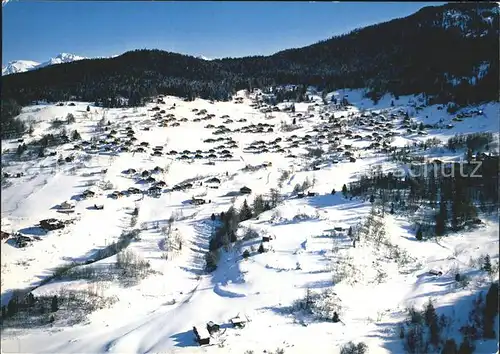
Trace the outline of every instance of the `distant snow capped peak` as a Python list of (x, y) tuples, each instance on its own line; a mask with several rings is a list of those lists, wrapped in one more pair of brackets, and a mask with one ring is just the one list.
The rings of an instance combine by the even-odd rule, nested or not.
[(80, 60), (87, 59), (86, 57), (82, 57), (77, 55), (66, 53), (61, 53), (56, 56), (42, 63), (37, 62), (28, 60), (15, 60), (10, 62), (4, 67), (2, 67), (2, 76), (7, 75), (24, 72), (48, 66), (53, 65), (72, 62)]
[(39, 66), (41, 64), (39, 63), (34, 61), (24, 60), (15, 60), (10, 62), (4, 67), (2, 67), (2, 75), (6, 75), (24, 72), (27, 71), (32, 70)]
[(208, 61), (213, 60), (210, 58), (206, 57), (202, 55), (197, 56), (198, 59), (200, 59)]
[(80, 60), (87, 59), (87, 58), (67, 53), (60, 53), (55, 57), (39, 65), (39, 67), (44, 67), (46, 66), (67, 63)]

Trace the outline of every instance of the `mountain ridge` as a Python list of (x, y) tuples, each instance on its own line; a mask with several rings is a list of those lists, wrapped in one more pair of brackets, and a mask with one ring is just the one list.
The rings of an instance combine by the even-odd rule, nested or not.
[(85, 59), (89, 58), (63, 52), (52, 58), (44, 62), (40, 63), (35, 61), (29, 60), (15, 60), (11, 61), (4, 67), (2, 67), (2, 75), (8, 75), (25, 72), (42, 68), (51, 65), (62, 64)]
[(463, 103), (497, 99), (499, 66), (498, 61), (499, 13), (497, 3), (453, 3), (440, 6), (429, 6), (409, 16), (362, 28), (304, 47), (284, 50), (269, 56), (256, 56), (205, 60), (192, 56), (158, 50), (136, 50), (108, 59), (94, 59), (53, 66), (6, 77), (4, 95), (25, 103), (37, 100), (62, 100), (72, 98), (90, 101), (115, 102), (117, 97), (150, 96), (160, 93), (190, 98), (198, 97), (216, 100), (227, 100), (239, 89), (292, 84), (313, 85), (330, 90), (340, 88), (366, 88), (376, 101), (384, 92), (400, 95), (419, 93), (436, 96), (442, 101), (456, 100)]

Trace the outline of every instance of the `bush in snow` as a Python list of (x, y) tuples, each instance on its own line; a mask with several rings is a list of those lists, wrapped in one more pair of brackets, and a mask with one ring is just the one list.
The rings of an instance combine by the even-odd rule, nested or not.
[(340, 354), (364, 354), (368, 353), (368, 347), (365, 343), (361, 342), (357, 344), (355, 344), (351, 341), (342, 346), (340, 352)]
[(283, 184), (286, 180), (290, 178), (290, 172), (286, 170), (283, 170), (279, 178), (278, 179), (278, 187), (281, 189), (283, 185)]
[(337, 322), (340, 321), (340, 316), (342, 309), (340, 305), (340, 300), (331, 287), (320, 292), (314, 292), (308, 287), (304, 297), (295, 301), (290, 309), (294, 313), (300, 312), (311, 316), (316, 320)]
[(60, 289), (58, 293), (36, 296), (30, 293), (26, 296), (20, 296), (16, 295), (9, 303), (5, 311), (7, 316), (2, 316), (2, 325), (3, 329), (9, 328), (16, 329), (24, 329), (48, 326), (49, 325), (72, 326), (85, 320), (87, 315), (95, 310), (107, 307), (118, 300), (114, 297), (105, 297), (103, 294), (103, 284), (99, 283), (89, 284), (87, 288), (76, 290), (69, 290), (65, 288)]
[(128, 282), (141, 279), (146, 277), (151, 271), (149, 262), (141, 258), (133, 252), (129, 250), (125, 250), (117, 254), (115, 267), (120, 270), (120, 279)]
[(101, 184), (101, 188), (104, 190), (110, 190), (114, 189), (114, 186), (112, 182), (110, 181), (106, 181)]

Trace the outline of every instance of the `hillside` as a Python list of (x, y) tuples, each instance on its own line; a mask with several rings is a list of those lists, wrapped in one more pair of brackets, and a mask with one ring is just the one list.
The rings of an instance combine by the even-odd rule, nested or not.
[(87, 60), (9, 76), (3, 79), (3, 96), (24, 105), (35, 100), (45, 99), (51, 101), (76, 99), (93, 102), (99, 100), (114, 102), (115, 97), (149, 96), (157, 93), (220, 100), (226, 100), (239, 89), (291, 84), (314, 85), (331, 90), (342, 88), (368, 88), (372, 97), (377, 99), (386, 92), (401, 95), (423, 93), (434, 97), (437, 103), (451, 100), (464, 104), (497, 99), (498, 92), (499, 12), (496, 3), (455, 3), (437, 7), (428, 7), (410, 16), (364, 28), (302, 48), (288, 50), (265, 57), (230, 58), (208, 61), (188, 56), (160, 51), (134, 51), (109, 59)]
[[(362, 90), (332, 91), (326, 95), (327, 104), (310, 88), (311, 102), (296, 103), (294, 112), (286, 111), (287, 102), (267, 113), (260, 93), (238, 92), (231, 102), (187, 101), (175, 96), (156, 97), (143, 107), (106, 109), (85, 101), (24, 106), (18, 118), (31, 126), (31, 132), (18, 139), (2, 140), (2, 306), (2, 352), (15, 353), (159, 353), (279, 353), (338, 353), (351, 342), (366, 344), (369, 353), (440, 353), (443, 346), (473, 344), (476, 353), (493, 353), (498, 350), (498, 333), (492, 335), (488, 328), (498, 328), (498, 312), (491, 310), (498, 270), (498, 103), (492, 102), (449, 113), (440, 105), (426, 105), (423, 96), (382, 97), (375, 107)], [(479, 179), (457, 174), (418, 174), (418, 165), (452, 168), (460, 161), (460, 170), (471, 172), (480, 160)], [(202, 346), (196, 344), (193, 326), (202, 334), (209, 320), (220, 326)], [(333, 98), (348, 97), (349, 105), (329, 103)], [(473, 301), (482, 293), (484, 302)]]

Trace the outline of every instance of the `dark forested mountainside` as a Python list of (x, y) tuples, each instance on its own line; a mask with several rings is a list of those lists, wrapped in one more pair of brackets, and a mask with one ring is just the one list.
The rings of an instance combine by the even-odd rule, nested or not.
[(386, 92), (398, 95), (418, 93), (425, 93), (439, 100), (453, 100), (461, 104), (498, 99), (499, 10), (496, 3), (456, 3), (437, 7), (428, 7), (410, 16), (356, 30), (306, 47), (282, 51), (270, 56), (259, 56), (240, 58), (230, 58), (208, 61), (189, 56), (156, 50), (141, 50), (128, 52), (116, 58), (83, 60), (3, 77), (2, 99), (11, 99), (22, 105), (38, 100), (56, 101), (73, 99), (96, 102), (103, 105), (114, 106), (121, 104), (117, 97), (128, 98), (133, 105), (141, 104), (143, 98), (159, 93), (191, 98), (198, 97), (225, 101), (238, 89), (283, 84), (309, 84), (328, 89), (366, 87), (374, 99)]

